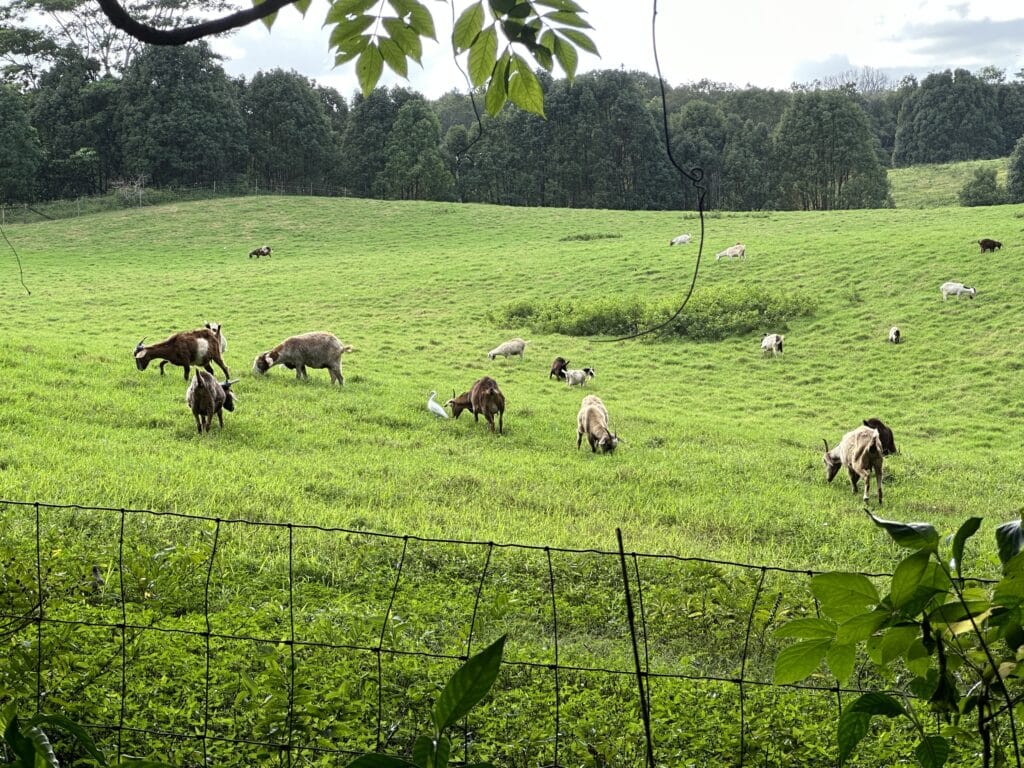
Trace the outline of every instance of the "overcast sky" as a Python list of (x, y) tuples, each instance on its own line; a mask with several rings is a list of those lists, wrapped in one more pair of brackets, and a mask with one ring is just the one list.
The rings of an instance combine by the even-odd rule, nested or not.
[[(711, 2), (660, 0), (658, 18), (658, 49), (664, 77), (673, 86), (706, 78), (739, 86), (752, 85), (785, 89), (794, 84), (865, 66), (881, 70), (896, 80), (909, 73), (920, 75), (959, 67), (973, 71), (990, 64), (1006, 69), (1008, 80), (1024, 66), (1024, 5), (1014, 0), (967, 0), (960, 3), (936, 0), (715, 0)], [(315, 0), (304, 20), (293, 8), (282, 11), (271, 33), (258, 23), (212, 45), (226, 58), (225, 67), (230, 74), (251, 76), (259, 70), (290, 69), (335, 88), (348, 98), (357, 90), (353, 61), (335, 69), (328, 48), (329, 28), (321, 28), (328, 4)], [(594, 29), (589, 32), (600, 50), (601, 58), (582, 53), (579, 71), (621, 68), (655, 73), (651, 41), (651, 2), (644, 0), (580, 0)], [(426, 0), (438, 27), (438, 44), (425, 45), (422, 69), (412, 62), (408, 83), (386, 69), (381, 85), (405, 84), (433, 99), (453, 88), (466, 90), (465, 81), (453, 64), (450, 45), (451, 11), (448, 3)], [(461, 10), (467, 0), (455, 0)]]

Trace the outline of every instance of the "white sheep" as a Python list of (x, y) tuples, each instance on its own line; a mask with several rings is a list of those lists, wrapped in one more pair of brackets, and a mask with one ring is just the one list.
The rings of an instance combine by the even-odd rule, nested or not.
[(960, 295), (967, 295), (972, 299), (976, 294), (976, 288), (966, 286), (960, 282), (944, 282), (940, 287), (944, 302), (947, 299), (948, 295), (953, 294), (957, 295), (959, 300)]
[(523, 360), (525, 348), (529, 342), (525, 341), (520, 338), (516, 338), (505, 342), (488, 352), (488, 359), (493, 360), (498, 356), (508, 357), (517, 355)]
[(859, 479), (863, 478), (865, 482), (863, 501), (868, 503), (870, 486), (870, 475), (873, 470), (876, 477), (879, 507), (882, 505), (882, 473), (884, 452), (879, 430), (866, 426), (861, 426), (844, 435), (840, 443), (830, 450), (826, 440), (823, 460), (826, 470), (826, 481), (831, 482), (842, 466), (848, 469), (853, 491), (856, 494)]
[(670, 246), (688, 244), (691, 242), (692, 238), (690, 233), (685, 233), (677, 236), (670, 241)]
[(583, 386), (587, 379), (594, 378), (596, 375), (593, 368), (588, 367), (583, 369), (565, 369), (564, 371), (566, 384), (570, 387), (574, 385)]
[(897, 326), (893, 326), (889, 331), (888, 339), (890, 343), (897, 344), (901, 343), (901, 331)]
[(716, 262), (724, 258), (738, 258), (745, 258), (745, 245), (741, 243), (738, 243), (716, 254)]
[(784, 335), (776, 334), (765, 334), (762, 339), (761, 346), (762, 353), (766, 355), (770, 353), (775, 356), (783, 353), (783, 349)]

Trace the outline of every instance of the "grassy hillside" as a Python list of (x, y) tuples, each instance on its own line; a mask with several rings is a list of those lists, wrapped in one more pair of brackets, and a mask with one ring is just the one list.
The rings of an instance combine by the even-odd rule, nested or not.
[(892, 195), (897, 208), (919, 209), (958, 205), (958, 193), (978, 168), (997, 168), (997, 184), (1006, 185), (1006, 176), (1007, 158), (969, 161), (931, 165), (920, 165), (904, 168), (893, 168), (888, 171)]

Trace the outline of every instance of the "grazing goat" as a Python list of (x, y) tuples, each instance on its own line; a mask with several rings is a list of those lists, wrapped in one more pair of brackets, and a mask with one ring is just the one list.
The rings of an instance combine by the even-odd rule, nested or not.
[(223, 333), (223, 324), (207, 322), (204, 327), (214, 332), (218, 337), (220, 344), (220, 350), (222, 355), (226, 353), (227, 345), (227, 340)]
[(560, 380), (565, 380), (565, 370), (567, 367), (569, 361), (559, 356), (554, 359), (552, 363), (549, 375), (549, 380), (553, 377)]
[(223, 429), (223, 410), (233, 411), (237, 398), (230, 386), (238, 380), (230, 380), (220, 383), (212, 374), (200, 369), (195, 374), (186, 391), (185, 399), (194, 416), (199, 434), (210, 432), (213, 415), (217, 416), (221, 429)]
[(864, 425), (847, 433), (836, 447), (830, 450), (826, 440), (823, 460), (826, 470), (826, 480), (830, 482), (844, 465), (848, 470), (853, 490), (856, 494), (858, 481), (863, 478), (865, 482), (863, 500), (867, 504), (869, 497), (871, 472), (874, 472), (877, 482), (878, 502), (881, 507), (883, 494), (882, 486), (883, 448), (878, 430)]
[(741, 243), (738, 243), (716, 254), (716, 262), (724, 258), (745, 258), (745, 245)]
[(311, 332), (290, 337), (269, 351), (260, 354), (254, 359), (253, 372), (257, 374), (264, 374), (275, 365), (281, 364), (296, 371), (297, 379), (307, 379), (306, 367), (319, 369), (326, 368), (330, 373), (331, 383), (344, 384), (341, 360), (341, 354), (355, 350), (351, 345), (343, 345), (333, 334), (325, 332)]
[(517, 355), (522, 359), (524, 359), (525, 346), (530, 342), (525, 341), (520, 338), (516, 338), (505, 342), (488, 352), (488, 358), (491, 360), (498, 356), (508, 357)]
[(564, 371), (566, 384), (570, 387), (574, 385), (583, 386), (587, 379), (595, 378), (596, 375), (593, 368), (588, 367), (583, 369), (568, 369)]
[(446, 407), (451, 407), (453, 417), (457, 420), (464, 410), (469, 410), (472, 414), (471, 393), (468, 391), (463, 393), (462, 395), (456, 396), (453, 389), (453, 397), (445, 403)]
[(681, 245), (690, 243), (692, 238), (690, 233), (685, 233), (673, 238), (670, 242), (670, 246)]
[(1002, 243), (993, 239), (985, 238), (978, 241), (981, 253), (992, 252), (1002, 247)]
[(770, 353), (775, 356), (783, 353), (784, 335), (776, 334), (765, 334), (762, 339), (761, 346), (762, 353), (766, 355)]
[(600, 398), (594, 395), (588, 395), (583, 398), (577, 418), (577, 449), (579, 450), (584, 435), (586, 435), (592, 451), (596, 453), (599, 446), (603, 453), (612, 453), (620, 441), (619, 437), (609, 431), (608, 424), (608, 412)]
[(184, 367), (184, 380), (189, 381), (190, 366), (201, 367), (212, 374), (211, 361), (217, 363), (228, 379), (229, 374), (222, 358), (220, 337), (207, 327), (191, 331), (177, 333), (158, 343), (144, 346), (145, 336), (134, 349), (134, 356), (138, 370), (142, 371), (146, 369), (151, 360), (160, 359), (160, 374), (164, 375), (164, 368), (168, 363)]
[(967, 286), (958, 282), (945, 282), (940, 287), (944, 302), (950, 294), (956, 294), (959, 300), (961, 295), (968, 295), (972, 300), (976, 293), (976, 288)]
[(897, 453), (892, 430), (878, 418), (870, 418), (863, 421), (863, 426), (878, 430), (883, 450), (883, 455), (889, 455)]
[(503, 433), (503, 415), (505, 408), (505, 399), (496, 382), (492, 378), (485, 376), (475, 382), (470, 391), (470, 402), (475, 421), (479, 421), (479, 416), (483, 415), (487, 421), (491, 432), (494, 432), (494, 415), (499, 416), (499, 433)]
[(254, 257), (259, 258), (263, 256), (269, 257), (273, 251), (269, 245), (264, 245), (260, 247), (253, 250), (249, 253), (249, 259)]
[(901, 332), (899, 328), (894, 325), (889, 331), (888, 339), (890, 343), (897, 344), (901, 344)]

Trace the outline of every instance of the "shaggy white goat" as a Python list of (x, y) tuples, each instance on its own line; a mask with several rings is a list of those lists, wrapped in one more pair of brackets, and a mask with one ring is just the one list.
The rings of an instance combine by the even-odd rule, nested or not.
[(523, 360), (525, 348), (529, 342), (525, 341), (520, 338), (516, 338), (505, 342), (488, 352), (488, 358), (491, 360), (498, 356), (508, 357), (517, 355)]
[(673, 238), (670, 242), (670, 246), (680, 245), (685, 244), (689, 244), (692, 238), (690, 233), (685, 233)]
[(587, 379), (594, 378), (596, 375), (593, 368), (588, 367), (583, 369), (567, 369), (564, 371), (566, 384), (570, 387), (574, 385), (583, 386)]
[(945, 282), (940, 286), (940, 290), (945, 301), (950, 294), (956, 294), (958, 298), (962, 295), (967, 295), (972, 299), (976, 294), (976, 288), (967, 286), (958, 282)]
[(784, 335), (776, 334), (765, 334), (762, 339), (761, 346), (761, 351), (765, 354), (771, 353), (774, 357), (783, 353), (783, 349)]

